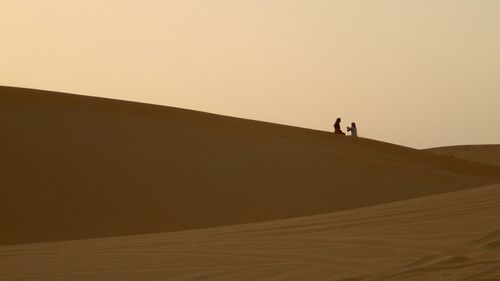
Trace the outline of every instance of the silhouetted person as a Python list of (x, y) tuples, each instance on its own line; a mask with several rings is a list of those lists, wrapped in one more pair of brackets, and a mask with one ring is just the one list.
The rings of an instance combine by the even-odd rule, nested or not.
[(355, 123), (353, 121), (351, 124), (351, 127), (347, 127), (347, 132), (351, 131), (349, 132), (351, 132), (351, 136), (355, 137), (359, 136), (357, 134), (357, 128)]
[(345, 136), (346, 134), (341, 130), (340, 121), (341, 123), (341, 118), (337, 118), (335, 123), (334, 126), (334, 133), (338, 134), (343, 135)]

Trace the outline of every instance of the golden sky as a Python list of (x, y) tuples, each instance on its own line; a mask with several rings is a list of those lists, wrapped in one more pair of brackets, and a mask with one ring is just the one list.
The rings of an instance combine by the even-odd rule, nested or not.
[(0, 84), (68, 92), (159, 104), (323, 130), (331, 130), (336, 117), (341, 116), (343, 128), (355, 120), (361, 136), (419, 148), (457, 144), (500, 143), (500, 0), (344, 0), (197, 0), (158, 1), (96, 0), (1, 0), (0, 5)]

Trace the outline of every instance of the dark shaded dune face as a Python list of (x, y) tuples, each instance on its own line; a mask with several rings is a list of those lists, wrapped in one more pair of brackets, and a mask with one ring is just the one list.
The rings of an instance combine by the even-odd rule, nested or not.
[(338, 137), (330, 133), (227, 117), (167, 107), (105, 99), (16, 88), (0, 87), (0, 174), (0, 244), (7, 244), (77, 239), (169, 231), (268, 220), (337, 211), (495, 183), (500, 179), (500, 168), (460, 160), (361, 138)]

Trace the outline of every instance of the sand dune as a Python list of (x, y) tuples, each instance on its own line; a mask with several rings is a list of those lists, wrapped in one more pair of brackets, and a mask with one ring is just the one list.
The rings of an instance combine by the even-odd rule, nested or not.
[(415, 199), (328, 214), (284, 220), (166, 233), (88, 240), (5, 246), (0, 246), (0, 280), (36, 280), (45, 281), (68, 280), (306, 280), (361, 281), (404, 280), (476, 281), (500, 280), (500, 184), (485, 187), (436, 195)]
[(0, 215), (0, 244), (7, 244), (54, 241), (173, 231), (263, 221), (333, 212), (487, 185), (499, 182), (500, 168), (361, 138), (338, 137), (329, 133), (160, 106), (24, 89), (0, 87), (1, 176)]
[(442, 147), (427, 149), (426, 151), (457, 158), (464, 159), (471, 161), (493, 165), (500, 166), (500, 145), (462, 145), (460, 146), (454, 146)]

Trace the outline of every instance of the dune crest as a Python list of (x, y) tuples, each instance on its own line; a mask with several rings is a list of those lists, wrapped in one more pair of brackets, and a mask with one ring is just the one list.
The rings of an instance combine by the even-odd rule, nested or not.
[(2, 188), (0, 198), (0, 244), (9, 244), (67, 240), (174, 231), (288, 218), (345, 210), (492, 184), (500, 181), (500, 168), (461, 160), (395, 145), (362, 138), (339, 137), (331, 133), (161, 106), (18, 88), (0, 87), (1, 152), (0, 177)]

